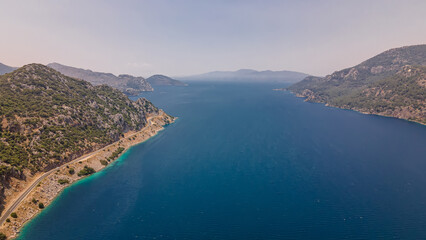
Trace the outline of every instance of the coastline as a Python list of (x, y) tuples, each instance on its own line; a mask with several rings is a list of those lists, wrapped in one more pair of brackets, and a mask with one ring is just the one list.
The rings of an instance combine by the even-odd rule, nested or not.
[(426, 123), (425, 123), (418, 121), (405, 118), (402, 118), (391, 115), (390, 114), (388, 115), (380, 113), (373, 113), (365, 111), (360, 109), (352, 108), (347, 108), (331, 105), (328, 103), (325, 102), (313, 101), (307, 99), (309, 98), (301, 94), (290, 91), (284, 88), (279, 88), (277, 89), (273, 89), (273, 91), (288, 91), (296, 97), (301, 98), (303, 98), (305, 102), (317, 103), (324, 104), (324, 106), (329, 107), (336, 108), (344, 110), (348, 110), (360, 113), (366, 115), (373, 115), (378, 116), (391, 118), (398, 119), (426, 126)]
[[(148, 117), (148, 125), (139, 131), (133, 131), (125, 133), (123, 137), (119, 140), (98, 150), (94, 151), (62, 165), (45, 173), (38, 174), (28, 179), (24, 182), (18, 182), (19, 186), (26, 185), (18, 189), (14, 195), (7, 199), (3, 215), (8, 214), (7, 218), (11, 221), (4, 221), (0, 227), (0, 232), (4, 234), (9, 238), (16, 238), (22, 228), (27, 222), (33, 218), (52, 202), (67, 187), (80, 180), (86, 177), (77, 175), (86, 166), (93, 169), (97, 172), (101, 171), (110, 164), (114, 162), (132, 146), (143, 142), (156, 135), (159, 131), (163, 130), (165, 125), (174, 122), (175, 118), (168, 115), (162, 111), (157, 115)], [(17, 213), (17, 218), (12, 218), (8, 212), (13, 205), (17, 205), (12, 212)], [(122, 150), (112, 159), (110, 157), (120, 149)], [(41, 202), (45, 206), (42, 208), (38, 207)], [(72, 168), (74, 173), (69, 173)], [(37, 185), (33, 185), (38, 181)], [(18, 200), (18, 204), (14, 202)], [(19, 201), (20, 197), (23, 200)]]

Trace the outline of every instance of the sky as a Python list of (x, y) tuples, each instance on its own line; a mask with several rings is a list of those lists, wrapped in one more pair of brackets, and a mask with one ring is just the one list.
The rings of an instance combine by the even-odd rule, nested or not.
[(0, 62), (12, 66), (21, 66), (33, 62), (45, 64), (55, 62), (76, 67), (117, 74), (125, 73), (145, 77), (155, 74), (165, 74), (171, 76), (182, 76), (220, 70), (235, 70), (246, 68), (261, 70), (291, 70), (319, 76), (323, 76), (344, 68), (353, 66), (390, 48), (426, 43), (426, 0), (420, 0), (300, 0), (296, 1), (274, 0), (125, 0), (34, 0), (30, 1), (0, 0)]

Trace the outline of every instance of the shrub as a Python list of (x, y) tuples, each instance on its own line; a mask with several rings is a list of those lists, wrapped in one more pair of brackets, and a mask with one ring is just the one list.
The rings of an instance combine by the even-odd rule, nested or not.
[(6, 222), (10, 222), (12, 221), (8, 218), (7, 217)]
[(109, 165), (107, 164), (109, 163), (105, 160), (100, 160), (100, 163), (105, 166)]
[(34, 197), (32, 200), (32, 203), (36, 204), (38, 202)]
[(18, 217), (16, 212), (12, 212), (11, 215), (12, 218), (17, 218)]
[(45, 208), (44, 204), (40, 202), (38, 205), (38, 206), (40, 209), (44, 209)]
[(60, 179), (59, 178), (58, 183), (62, 185), (64, 184), (68, 184), (69, 182), (69, 180), (65, 179)]
[(108, 159), (111, 160), (115, 160), (125, 149), (122, 147), (118, 147), (111, 155)]
[(86, 166), (85, 165), (83, 169), (79, 171), (78, 175), (79, 177), (82, 176), (90, 175), (96, 172), (93, 168)]
[(72, 169), (69, 169), (68, 173), (69, 171), (69, 174), (73, 175), (75, 172), (74, 168), (70, 168)]

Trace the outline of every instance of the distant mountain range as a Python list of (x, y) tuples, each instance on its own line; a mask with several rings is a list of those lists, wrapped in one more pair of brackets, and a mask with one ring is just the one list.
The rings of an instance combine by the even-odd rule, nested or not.
[(57, 63), (51, 63), (46, 66), (53, 68), (58, 71), (67, 76), (84, 80), (89, 82), (96, 86), (96, 85), (100, 85), (105, 84), (112, 87), (116, 88), (128, 95), (137, 95), (141, 92), (154, 90), (150, 84), (142, 77), (135, 77), (130, 75), (124, 74), (117, 76), (111, 73), (96, 72), (89, 70), (78, 68), (68, 66)]
[(187, 84), (177, 80), (171, 78), (163, 75), (157, 75), (154, 75), (146, 79), (148, 83), (149, 83), (154, 86), (187, 86)]
[(0, 75), (14, 71), (16, 69), (18, 68), (8, 66), (1, 63), (0, 64)]
[(307, 77), (302, 81), (287, 88), (299, 96), (305, 97), (307, 101), (325, 103), (330, 106), (348, 109), (351, 109), (365, 113), (401, 118), (426, 124), (426, 45), (415, 45), (388, 50), (353, 67), (338, 71), (324, 77), (315, 77), (311, 76)]
[(203, 74), (184, 77), (179, 77), (178, 80), (188, 80), (193, 81), (197, 80), (208, 81), (228, 81), (251, 82), (287, 82), (292, 83), (300, 81), (309, 75), (303, 73), (291, 71), (272, 71), (268, 70), (264, 71), (259, 71), (248, 69), (242, 69), (237, 71), (217, 71), (205, 73)]

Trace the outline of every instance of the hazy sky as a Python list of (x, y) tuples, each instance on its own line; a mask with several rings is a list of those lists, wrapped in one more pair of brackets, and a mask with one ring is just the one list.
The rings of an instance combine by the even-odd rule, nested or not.
[(217, 70), (236, 70), (242, 68), (281, 70), (293, 70), (315, 75), (324, 75), (340, 69), (352, 66), (387, 49), (401, 46), (426, 43), (426, 0), (377, 0), (335, 1), (305, 0), (294, 1), (256, 0), (172, 0), (133, 1), (57, 0), (10, 1), (0, 0), (0, 62), (14, 67), (34, 62), (46, 64), (53, 62), (105, 72), (134, 74), (146, 77), (157, 72), (173, 76), (194, 74)]

